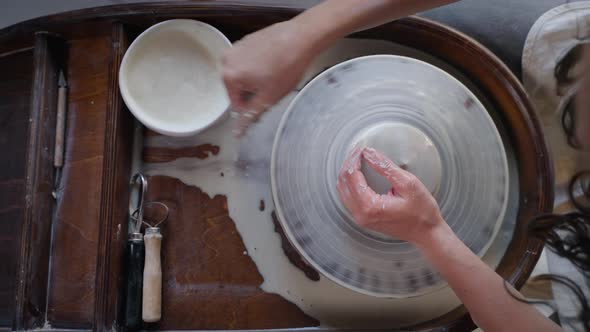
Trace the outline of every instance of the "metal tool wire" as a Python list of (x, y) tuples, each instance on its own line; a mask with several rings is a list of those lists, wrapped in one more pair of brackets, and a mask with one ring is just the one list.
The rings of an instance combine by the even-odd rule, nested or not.
[(131, 232), (134, 233), (140, 233), (141, 224), (143, 219), (144, 207), (144, 200), (147, 192), (148, 186), (147, 180), (144, 175), (140, 173), (136, 173), (131, 179), (130, 183), (132, 195), (135, 186), (139, 186), (137, 190), (137, 204), (135, 208), (130, 205), (130, 217), (133, 221)]
[[(165, 212), (163, 217), (155, 221), (154, 224), (150, 223), (143, 218), (141, 221), (141, 223), (148, 227), (153, 227), (151, 228), (157, 227), (169, 218), (169, 209), (167, 205), (161, 202), (157, 201), (148, 201), (150, 202), (145, 202), (143, 206), (145, 210), (145, 208), (153, 205), (157, 205), (162, 207), (163, 209), (164, 207)], [(137, 224), (139, 220), (138, 216), (139, 212), (139, 209), (137, 209), (132, 212), (130, 217)]]

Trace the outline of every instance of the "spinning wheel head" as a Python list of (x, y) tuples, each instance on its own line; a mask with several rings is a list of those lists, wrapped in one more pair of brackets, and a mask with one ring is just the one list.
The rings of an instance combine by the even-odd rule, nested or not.
[[(350, 150), (357, 146), (369, 146), (383, 152), (398, 165), (415, 174), (433, 194), (446, 221), (462, 240), (476, 253), (483, 257), (494, 238), (504, 217), (508, 199), (508, 173), (506, 153), (498, 131), (487, 111), (470, 90), (444, 71), (419, 60), (398, 56), (380, 55), (357, 58), (328, 69), (309, 83), (293, 101), (283, 118), (275, 139), (271, 169), (272, 188), (279, 218), (289, 239), (306, 260), (324, 275), (340, 285), (368, 295), (383, 297), (409, 297), (428, 293), (444, 286), (444, 282), (411, 244), (358, 228), (339, 199), (336, 190), (336, 180), (343, 161)], [(391, 186), (365, 166), (363, 170), (370, 185), (378, 192), (386, 192)]]

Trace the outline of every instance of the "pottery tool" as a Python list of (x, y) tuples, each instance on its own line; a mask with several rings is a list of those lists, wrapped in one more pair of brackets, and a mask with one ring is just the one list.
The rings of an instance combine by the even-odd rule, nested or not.
[(55, 167), (54, 186), (53, 197), (57, 199), (57, 190), (60, 179), (63, 166), (64, 156), (65, 133), (67, 90), (67, 83), (63, 71), (59, 71), (58, 88), (58, 97), (56, 121), (55, 145), (54, 148), (54, 169)]
[(55, 148), (54, 157), (54, 166), (57, 168), (61, 168), (63, 165), (63, 154), (65, 131), (66, 109), (67, 82), (64, 75), (62, 70), (59, 74), (58, 87), (58, 102), (57, 107), (56, 130)]
[(136, 330), (141, 327), (142, 315), (142, 302), (143, 280), (145, 249), (143, 235), (141, 232), (141, 225), (143, 220), (144, 208), (144, 201), (148, 186), (145, 176), (140, 173), (136, 173), (131, 179), (130, 184), (132, 188), (131, 193), (132, 197), (131, 201), (136, 200), (135, 208), (132, 203), (130, 210), (130, 215), (129, 236), (126, 245), (126, 273), (125, 296), (126, 300), (125, 305), (125, 312), (124, 320), (126, 328), (132, 330)]
[(145, 206), (156, 205), (162, 207), (165, 211), (165, 215), (159, 220), (152, 225), (144, 219), (143, 222), (146, 226), (144, 238), (145, 246), (145, 264), (143, 274), (142, 318), (144, 322), (152, 323), (161, 320), (161, 305), (162, 283), (161, 252), (161, 248), (162, 236), (159, 225), (163, 222), (167, 220), (169, 212), (168, 206), (160, 202), (148, 202)]
[[(276, 135), (272, 154), (271, 177), (273, 196), (280, 222), (293, 245), (314, 268), (333, 281), (354, 291), (371, 296), (405, 298), (430, 293), (445, 286), (445, 282), (428, 264), (412, 244), (359, 228), (339, 199), (336, 189), (336, 180), (345, 157), (354, 146), (369, 146), (382, 151), (399, 166), (415, 174), (433, 194), (446, 221), (464, 243), (476, 254), (483, 256), (495, 238), (505, 214), (508, 198), (508, 175), (507, 158), (501, 138), (489, 114), (474, 94), (459, 81), (439, 68), (415, 59), (390, 55), (378, 55), (353, 59), (330, 68), (313, 79), (295, 98), (283, 116)], [(375, 191), (384, 192), (391, 189), (384, 179), (363, 168), (369, 184)]]

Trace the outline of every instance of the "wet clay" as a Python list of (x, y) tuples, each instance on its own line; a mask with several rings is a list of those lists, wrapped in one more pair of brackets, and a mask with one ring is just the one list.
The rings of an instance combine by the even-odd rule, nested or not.
[(271, 214), (274, 226), (274, 230), (280, 235), (281, 239), (281, 246), (285, 254), (291, 263), (303, 272), (310, 280), (315, 281), (319, 281), (320, 277), (319, 273), (313, 267), (306, 263), (299, 253), (291, 244), (287, 238), (274, 210)]
[(173, 148), (163, 147), (145, 147), (143, 153), (143, 160), (147, 163), (158, 163), (169, 162), (181, 158), (192, 158), (205, 159), (212, 155), (218, 155), (220, 151), (220, 147), (212, 144), (202, 144), (194, 147)]
[(259, 209), (259, 211), (263, 212), (265, 209), (265, 204), (264, 200), (260, 200)]

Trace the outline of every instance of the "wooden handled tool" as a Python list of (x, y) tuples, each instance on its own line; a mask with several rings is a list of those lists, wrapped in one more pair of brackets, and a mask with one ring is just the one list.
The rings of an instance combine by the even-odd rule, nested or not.
[(58, 100), (56, 122), (56, 136), (55, 140), (54, 161), (54, 167), (59, 168), (63, 167), (64, 151), (65, 130), (66, 116), (66, 109), (67, 83), (64, 75), (61, 70), (59, 74), (58, 89)]
[(142, 317), (144, 322), (151, 323), (158, 322), (161, 318), (162, 275), (161, 256), (161, 250), (162, 236), (159, 225), (168, 219), (169, 211), (167, 205), (161, 202), (153, 201), (146, 203), (146, 206), (159, 206), (163, 213), (162, 217), (152, 225), (146, 220), (142, 221), (146, 226), (144, 239), (145, 239), (146, 252), (143, 279), (144, 279), (143, 288)]
[(143, 321), (150, 323), (156, 322), (161, 319), (161, 301), (162, 285), (161, 252), (161, 245), (162, 237), (159, 227), (147, 227), (144, 238), (146, 251), (145, 260), (145, 264), (143, 274), (143, 296), (142, 315)]
[(62, 170), (64, 163), (65, 130), (66, 123), (67, 101), (67, 93), (68, 85), (64, 73), (60, 69), (58, 83), (58, 98), (56, 120), (54, 155), (54, 187), (51, 195), (57, 200), (59, 190)]

